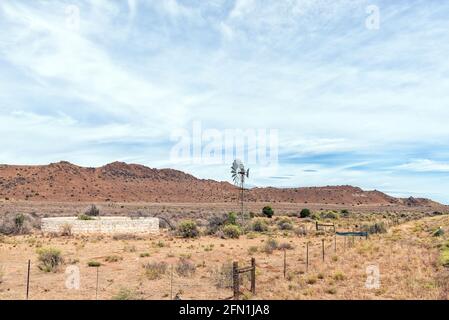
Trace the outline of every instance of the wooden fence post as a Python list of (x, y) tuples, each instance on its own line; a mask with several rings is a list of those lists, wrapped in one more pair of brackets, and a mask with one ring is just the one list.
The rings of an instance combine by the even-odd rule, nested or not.
[(252, 266), (251, 273), (251, 290), (252, 294), (256, 294), (256, 264), (255, 259), (256, 258), (252, 257), (251, 262), (251, 268)]
[(30, 275), (30, 270), (31, 262), (32, 261), (28, 260), (27, 276), (26, 293), (26, 300), (30, 299), (29, 298), (29, 291)]
[(239, 275), (238, 266), (238, 262), (234, 261), (233, 264), (233, 284), (234, 300), (239, 300)]
[(318, 221), (316, 221), (316, 231), (320, 230), (319, 229), (318, 225)]
[(325, 259), (325, 254), (324, 241), (326, 240), (322, 239), (322, 259), (324, 263)]

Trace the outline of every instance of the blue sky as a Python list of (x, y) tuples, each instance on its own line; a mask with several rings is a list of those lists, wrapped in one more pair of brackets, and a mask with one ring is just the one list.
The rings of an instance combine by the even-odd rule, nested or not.
[[(172, 167), (189, 172), (199, 177), (229, 181), (229, 163), (207, 164), (170, 161), (170, 151), (175, 143), (170, 136), (179, 128), (190, 129), (196, 120), (204, 127), (220, 130), (231, 128), (277, 129), (279, 164), (274, 173), (257, 164), (252, 165), (253, 174), (249, 182), (253, 185), (304, 186), (352, 184), (367, 189), (377, 189), (396, 196), (425, 196), (449, 204), (449, 3), (443, 1), (291, 0), (279, 1), (257, 0), (201, 0), (57, 1), (0, 0), (0, 164), (42, 164), (64, 160), (86, 166), (99, 166), (116, 160), (143, 164), (153, 167)], [(366, 9), (374, 4), (379, 10), (379, 29), (366, 28), (366, 20), (372, 15)]]

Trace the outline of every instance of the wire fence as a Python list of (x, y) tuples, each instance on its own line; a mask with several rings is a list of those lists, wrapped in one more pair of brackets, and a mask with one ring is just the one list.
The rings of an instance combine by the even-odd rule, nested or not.
[[(29, 261), (0, 261), (0, 299), (81, 299), (85, 300), (122, 299), (146, 299), (150, 300), (171, 299), (207, 299), (220, 300), (229, 299), (233, 297), (232, 260), (229, 266), (220, 261), (194, 262), (196, 271), (192, 274), (184, 275), (177, 270), (177, 260), (174, 258), (166, 264), (165, 270), (156, 277), (148, 279), (141, 261), (130, 261), (126, 263), (111, 263), (103, 264), (98, 267), (90, 267), (80, 262), (62, 265), (58, 272), (44, 272), (38, 268), (38, 263), (35, 257)], [(306, 274), (322, 267), (333, 263), (334, 257), (343, 258), (346, 251), (350, 250), (364, 239), (356, 237), (338, 237), (334, 234), (328, 234), (320, 238), (308, 238), (293, 247), (280, 250), (276, 250), (274, 254), (257, 254), (256, 269), (268, 276), (274, 276), (279, 279), (288, 278), (290, 273)], [(250, 291), (250, 279), (243, 274), (239, 280), (243, 291)], [(247, 265), (251, 259), (251, 254), (241, 258), (241, 266)]]

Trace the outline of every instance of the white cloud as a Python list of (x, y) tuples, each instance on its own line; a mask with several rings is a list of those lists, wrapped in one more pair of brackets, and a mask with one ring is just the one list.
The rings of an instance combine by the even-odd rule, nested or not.
[(439, 162), (427, 159), (418, 159), (408, 163), (397, 166), (398, 169), (413, 171), (420, 172), (436, 172), (449, 173), (449, 163), (447, 163)]
[[(65, 158), (85, 164), (107, 162), (125, 158), (138, 160), (150, 165), (166, 166), (169, 162), (169, 137), (175, 128), (189, 128), (192, 121), (199, 120), (208, 128), (265, 128), (279, 130), (280, 157), (308, 157), (309, 164), (289, 163), (280, 167), (280, 176), (292, 171), (302, 172), (287, 181), (302, 185), (344, 183), (404, 190), (408, 185), (389, 175), (393, 171), (446, 171), (448, 128), (449, 75), (447, 20), (449, 6), (443, 3), (413, 5), (378, 1), (382, 20), (380, 30), (373, 32), (365, 28), (365, 6), (370, 1), (358, 0), (235, 1), (192, 2), (171, 0), (149, 2), (130, 0), (126, 2), (97, 0), (76, 2), (80, 10), (80, 30), (67, 28), (64, 1), (0, 1), (0, 110), (1, 134), (9, 137), (0, 142), (0, 162), (47, 162)], [(350, 166), (360, 163), (372, 163), (380, 157), (389, 159), (378, 172), (357, 170)], [(310, 164), (314, 157), (326, 157), (331, 153), (347, 157), (346, 168), (339, 163)], [(400, 150), (415, 152), (424, 158), (433, 159), (429, 150), (440, 155), (438, 163), (422, 161), (408, 163), (407, 153)], [(419, 192), (430, 183), (408, 176), (402, 178), (414, 185), (407, 190)], [(213, 178), (219, 176), (217, 167), (190, 168), (204, 177), (206, 172)], [(99, 144), (103, 148), (101, 156), (94, 151)], [(407, 163), (402, 168), (393, 167), (399, 163)], [(264, 178), (257, 183), (270, 183)]]

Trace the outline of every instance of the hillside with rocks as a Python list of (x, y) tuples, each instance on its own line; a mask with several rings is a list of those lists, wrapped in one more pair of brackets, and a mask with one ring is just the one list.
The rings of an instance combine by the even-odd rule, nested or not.
[[(220, 182), (212, 180), (199, 179), (181, 171), (170, 169), (155, 169), (141, 165), (116, 162), (97, 168), (81, 167), (64, 161), (47, 165), (33, 166), (0, 165), (0, 199), (8, 201), (20, 200), (37, 201), (80, 202), (137, 202), (170, 203), (210, 203), (233, 202), (238, 201), (240, 195), (237, 187), (227, 182)], [(278, 188), (269, 187), (263, 188), (253, 188), (245, 191), (245, 201), (250, 202), (275, 202), (322, 204), (332, 204), (345, 206), (364, 205), (396, 205), (414, 207), (418, 206), (435, 207), (442, 205), (430, 200), (418, 198), (395, 198), (378, 191), (365, 191), (359, 188), (350, 186), (327, 186), (325, 187)]]

